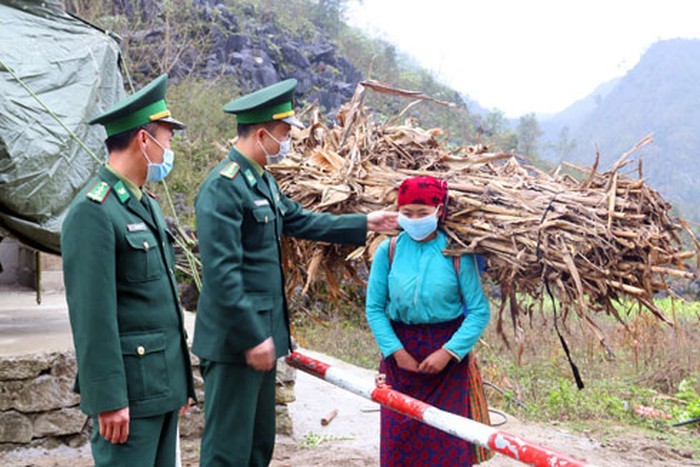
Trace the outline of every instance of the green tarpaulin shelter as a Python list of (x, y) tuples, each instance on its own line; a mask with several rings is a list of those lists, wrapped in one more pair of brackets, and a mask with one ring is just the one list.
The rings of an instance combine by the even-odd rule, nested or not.
[(103, 143), (106, 136), (101, 126), (89, 127), (86, 121), (100, 113), (125, 95), (119, 67), (119, 43), (104, 32), (66, 13), (59, 0), (0, 0), (0, 235), (11, 236), (36, 249), (59, 254), (61, 223), (74, 196), (95, 173), (99, 165), (79, 143), (72, 133), (103, 162), (107, 158)]

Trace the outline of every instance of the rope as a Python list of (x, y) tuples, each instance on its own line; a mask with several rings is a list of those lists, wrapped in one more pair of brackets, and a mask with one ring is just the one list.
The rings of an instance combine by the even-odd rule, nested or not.
[(104, 164), (91, 149), (83, 142), (81, 138), (76, 135), (43, 101), (13, 70), (0, 59), (0, 67), (6, 69), (15, 80), (37, 101), (50, 116), (54, 119), (67, 131), (71, 138), (77, 142), (87, 153), (94, 161), (100, 165)]
[[(549, 281), (546, 274), (547, 266), (542, 260), (541, 243), (542, 230), (539, 228), (536, 250), (536, 257), (542, 264), (542, 275), (546, 291), (549, 295), (553, 310), (554, 318), (554, 326), (559, 338), (561, 344), (564, 350), (578, 388), (580, 390), (584, 389), (584, 384), (579, 371), (571, 356), (569, 348), (558, 326), (558, 320), (556, 302), (554, 297), (550, 289)], [(562, 193), (560, 192), (553, 196), (543, 214), (540, 223), (540, 227), (542, 226), (549, 212), (553, 210), (553, 204), (556, 200), (557, 196)]]
[(700, 417), (696, 417), (696, 418), (669, 425), (672, 427), (678, 427), (687, 425), (695, 423), (700, 423)]
[(509, 395), (502, 389), (492, 383), (487, 381), (483, 381), (483, 385), (490, 387), (498, 392), (508, 400), (512, 400), (514, 402), (523, 409), (527, 410), (529, 408), (524, 403), (515, 397)]
[(120, 52), (118, 56), (119, 58), (120, 63), (121, 61), (121, 68), (126, 76), (128, 84), (132, 94), (135, 92), (134, 86), (129, 71), (126, 61), (126, 59)]
[[(29, 86), (0, 58), (0, 66), (9, 72), (12, 77), (28, 92), (31, 97), (35, 99), (46, 112), (63, 127), (73, 140), (77, 142), (82, 149), (99, 165), (104, 164), (98, 157), (84, 142), (81, 138), (74, 133)], [(186, 244), (176, 235), (175, 240), (178, 246), (182, 248), (192, 272), (193, 279), (198, 290), (201, 290), (201, 279), (197, 270), (197, 259)], [(173, 203), (167, 184), (163, 181), (166, 197), (176, 223), (181, 229), (181, 224)], [(133, 94), (134, 91), (133, 84), (124, 59), (120, 53), (120, 56), (123, 66), (122, 68), (127, 77), (128, 82)]]
[(489, 413), (495, 414), (503, 418), (503, 421), (496, 423), (492, 422), (491, 421), (490, 426), (495, 427), (503, 426), (504, 425), (508, 422), (508, 418), (506, 414), (503, 412), (496, 409), (489, 408)]
[[(197, 259), (190, 249), (188, 245), (181, 239), (179, 235), (174, 236), (176, 244), (182, 249), (192, 273), (192, 278), (198, 291), (201, 291), (202, 285), (201, 279), (197, 267), (198, 267), (198, 263)], [(167, 183), (164, 180), (161, 182), (165, 192), (167, 202), (170, 209), (172, 211), (173, 217), (178, 228), (184, 231), (181, 224), (173, 203)]]

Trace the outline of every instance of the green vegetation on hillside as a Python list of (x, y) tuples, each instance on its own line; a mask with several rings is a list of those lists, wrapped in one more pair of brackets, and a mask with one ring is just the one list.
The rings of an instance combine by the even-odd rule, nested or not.
[[(114, 2), (103, 0), (65, 0), (66, 9), (97, 26), (121, 36), (127, 86), (139, 87), (161, 73), (168, 72), (172, 76), (168, 99), (173, 112), (188, 124), (188, 130), (175, 140), (176, 165), (168, 181), (182, 220), (188, 227), (194, 227), (191, 208), (197, 188), (210, 168), (225, 156), (228, 142), (235, 136), (235, 119), (220, 110), (229, 99), (242, 94), (243, 85), (227, 74), (205, 78), (195, 71), (203, 69), (213, 46), (216, 27), (224, 27), (226, 18), (214, 8), (209, 22), (202, 20), (201, 10), (191, 0), (165, 0), (148, 4), (161, 6), (155, 13), (142, 10), (144, 4), (136, 1), (122, 2), (129, 7), (119, 9)], [(271, 24), (297, 40), (311, 42), (324, 38), (335, 44), (339, 54), (351, 63), (364, 77), (383, 81), (402, 88), (420, 91), (439, 99), (456, 103), (456, 109), (423, 102), (411, 108), (402, 118), (410, 118), (423, 128), (442, 128), (447, 145), (457, 146), (477, 143), (487, 144), (493, 150), (526, 152), (536, 157), (536, 143), (540, 130), (534, 115), (524, 117), (516, 128), (512, 129), (502, 113), (495, 111), (483, 117), (473, 114), (457, 92), (441, 84), (425, 70), (412, 63), (410, 57), (399, 54), (393, 45), (380, 40), (372, 39), (342, 22), (346, 2), (325, 0), (289, 0), (282, 3), (269, 0), (223, 0), (223, 4), (234, 17), (245, 21), (249, 29)], [(368, 92), (364, 103), (375, 109), (375, 117), (380, 122), (396, 116), (410, 104), (409, 100)], [(279, 38), (271, 36), (268, 40), (272, 49), (280, 47)], [(181, 64), (187, 62), (189, 71), (183, 75)], [(163, 195), (162, 188), (156, 185), (153, 189)], [(241, 30), (240, 34), (250, 34), (253, 30)], [(123, 13), (131, 7), (130, 15)], [(310, 103), (301, 101), (300, 107)]]

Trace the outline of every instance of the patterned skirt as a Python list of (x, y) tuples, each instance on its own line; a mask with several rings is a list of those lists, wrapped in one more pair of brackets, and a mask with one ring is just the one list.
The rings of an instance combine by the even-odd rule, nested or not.
[[(473, 446), (468, 442), (387, 408), (381, 407), (381, 436), (380, 447), (381, 465), (386, 467), (403, 466), (466, 466), (473, 465), (475, 461), (472, 451)], [(460, 362), (451, 360), (442, 372), (434, 375), (411, 372), (399, 368), (392, 356), (382, 360), (379, 372), (386, 374), (386, 383), (396, 390), (446, 411), (461, 416), (470, 417), (469, 380), (469, 355)], [(419, 363), (436, 350), (442, 347), (460, 326), (463, 317), (445, 323), (412, 325), (396, 322), (391, 322), (396, 334), (406, 350)]]

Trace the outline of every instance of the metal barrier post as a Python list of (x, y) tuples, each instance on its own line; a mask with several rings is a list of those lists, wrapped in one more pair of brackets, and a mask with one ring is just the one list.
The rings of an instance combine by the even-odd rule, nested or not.
[(285, 358), (289, 365), (370, 400), (472, 443), (477, 444), (521, 462), (541, 467), (577, 467), (592, 466), (583, 461), (569, 457), (505, 432), (464, 417), (447, 412), (387, 387), (376, 387), (373, 382), (364, 381), (323, 362), (298, 352), (294, 352)]

